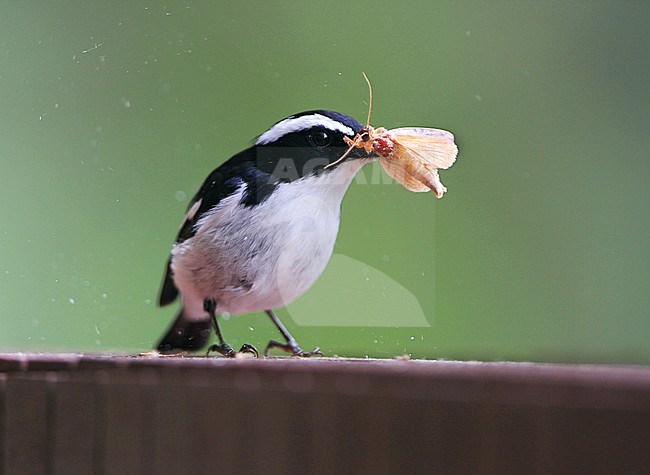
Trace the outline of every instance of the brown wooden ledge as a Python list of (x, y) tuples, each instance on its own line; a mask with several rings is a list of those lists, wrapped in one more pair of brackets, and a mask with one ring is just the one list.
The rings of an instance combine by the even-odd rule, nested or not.
[(322, 358), (304, 359), (145, 358), (120, 355), (50, 354), (1, 354), (0, 359), (0, 465), (4, 473), (283, 473), (298, 472), (321, 473), (648, 473), (650, 466), (650, 367), (435, 361), (362, 360)]

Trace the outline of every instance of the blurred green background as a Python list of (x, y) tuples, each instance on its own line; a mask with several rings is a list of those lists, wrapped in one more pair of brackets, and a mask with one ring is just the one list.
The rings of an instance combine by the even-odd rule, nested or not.
[[(650, 364), (649, 273), (650, 136), (649, 87), (650, 2), (639, 2), (195, 2), (76, 2), (4, 2), (0, 19), (0, 315), (0, 350), (83, 350), (136, 352), (149, 349), (169, 324), (175, 308), (157, 309), (155, 301), (164, 263), (187, 204), (206, 174), (283, 116), (310, 108), (329, 108), (365, 120), (368, 93), (360, 71), (372, 78), (375, 95), (374, 126), (430, 126), (454, 131), (461, 151), (456, 165), (440, 175), (450, 192), (441, 200), (385, 183), (369, 165), (344, 200), (340, 233), (332, 263), (313, 290), (280, 314), (305, 349), (318, 345), (329, 355), (391, 357), (405, 353), (414, 357)], [(221, 328), (233, 347), (245, 341), (262, 347), (276, 333), (262, 313), (227, 320)]]

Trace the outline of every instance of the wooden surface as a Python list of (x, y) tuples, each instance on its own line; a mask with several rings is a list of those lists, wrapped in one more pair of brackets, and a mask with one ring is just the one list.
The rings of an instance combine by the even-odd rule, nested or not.
[(0, 354), (0, 466), (4, 473), (214, 473), (227, 472), (290, 473), (650, 473), (650, 368), (431, 361), (304, 359), (147, 358), (111, 355), (88, 355)]

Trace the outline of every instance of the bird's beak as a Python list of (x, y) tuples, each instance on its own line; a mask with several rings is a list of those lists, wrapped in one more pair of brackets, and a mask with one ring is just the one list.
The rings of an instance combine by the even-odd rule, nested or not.
[(375, 154), (372, 152), (367, 152), (365, 148), (363, 147), (356, 147), (350, 152), (349, 157), (355, 159), (366, 159), (373, 158)]

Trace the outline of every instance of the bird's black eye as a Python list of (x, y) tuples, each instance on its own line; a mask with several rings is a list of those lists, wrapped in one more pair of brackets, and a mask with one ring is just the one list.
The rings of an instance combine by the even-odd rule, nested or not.
[(319, 147), (323, 147), (327, 146), (331, 143), (332, 139), (331, 135), (323, 130), (318, 130), (311, 133), (310, 138), (311, 143), (315, 146)]

